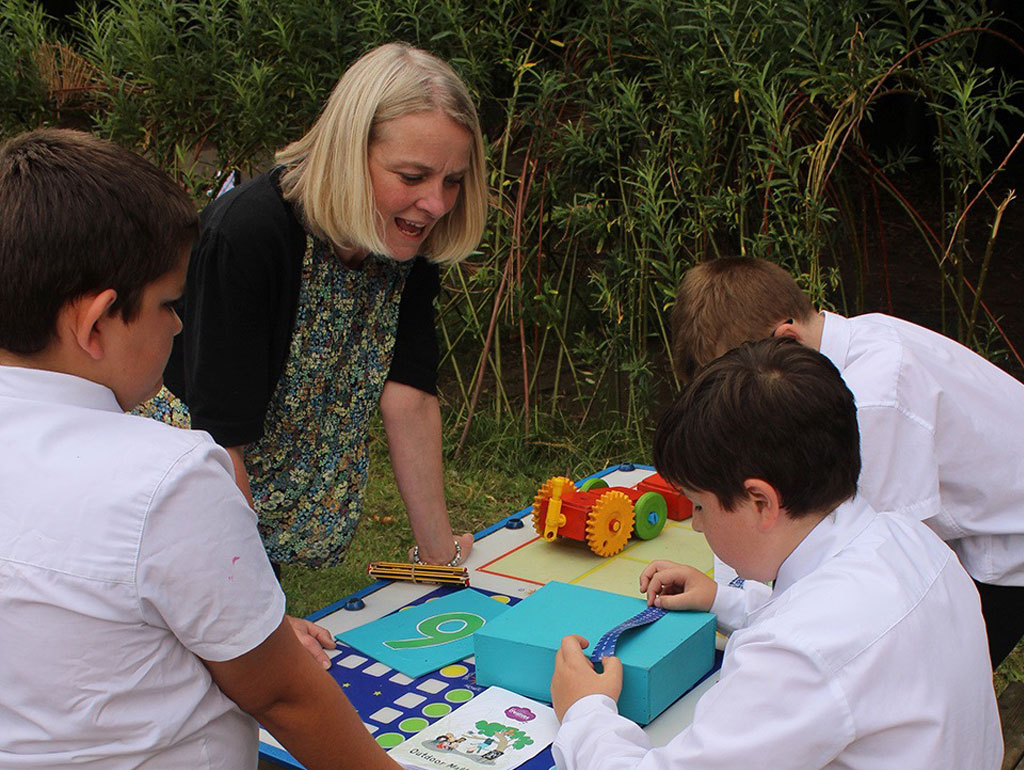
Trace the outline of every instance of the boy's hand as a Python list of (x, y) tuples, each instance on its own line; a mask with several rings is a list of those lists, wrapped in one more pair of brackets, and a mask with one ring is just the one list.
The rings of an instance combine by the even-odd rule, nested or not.
[(685, 610), (710, 611), (717, 593), (717, 585), (714, 580), (693, 567), (663, 560), (659, 560), (650, 563), (640, 575), (640, 591), (647, 593), (648, 606), (656, 606), (666, 610)]
[(619, 657), (607, 657), (602, 659), (604, 673), (598, 674), (583, 650), (588, 644), (587, 640), (578, 635), (570, 635), (563, 638), (555, 660), (555, 667), (551, 685), (552, 702), (557, 717), (560, 721), (567, 710), (578, 700), (590, 694), (605, 694), (617, 701), (622, 689), (622, 666)]
[(326, 669), (330, 668), (331, 662), (329, 657), (323, 649), (336, 649), (336, 643), (329, 631), (305, 619), (284, 615), (300, 642), (319, 664)]

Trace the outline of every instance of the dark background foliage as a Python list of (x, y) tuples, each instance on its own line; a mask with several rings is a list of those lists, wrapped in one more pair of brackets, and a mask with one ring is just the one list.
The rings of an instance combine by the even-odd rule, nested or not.
[(851, 314), (882, 309), (955, 336), (1020, 376), (1023, 371), (1019, 204), (1013, 200), (1020, 173), (1024, 55), (1021, 5), (1010, 0), (836, 0), (601, 0), (585, 3), (568, 0), (340, 0), (110, 0), (98, 2), (7, 0), (0, 9), (0, 127), (6, 134), (37, 124), (79, 125), (140, 150), (178, 177), (202, 202), (217, 185), (217, 172), (232, 167), (254, 174), (311, 124), (335, 80), (360, 53), (381, 42), (400, 38), (431, 50), (456, 65), (478, 100), (488, 144), (493, 194), (493, 217), (478, 254), (447, 272), (440, 319), (446, 352), (446, 414), (463, 448), (481, 411), (537, 437), (554, 416), (617, 424), (643, 445), (653, 409), (673, 388), (665, 318), (681, 273), (697, 261), (724, 254), (756, 255), (777, 261), (792, 271), (820, 305)]

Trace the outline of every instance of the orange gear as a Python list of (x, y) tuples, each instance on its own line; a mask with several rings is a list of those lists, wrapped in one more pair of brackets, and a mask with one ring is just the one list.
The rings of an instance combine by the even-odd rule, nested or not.
[(595, 554), (606, 557), (615, 555), (623, 549), (633, 530), (634, 522), (634, 507), (628, 496), (621, 491), (610, 490), (597, 499), (587, 514), (586, 529), (586, 542)]
[(545, 516), (546, 510), (543, 509), (542, 504), (550, 499), (553, 493), (553, 488), (556, 480), (560, 480), (563, 484), (562, 489), (563, 496), (568, 492), (575, 492), (576, 488), (573, 482), (569, 479), (565, 477), (551, 477), (540, 488), (535, 496), (532, 509), (533, 519), (533, 526), (538, 535), (543, 537), (545, 532)]

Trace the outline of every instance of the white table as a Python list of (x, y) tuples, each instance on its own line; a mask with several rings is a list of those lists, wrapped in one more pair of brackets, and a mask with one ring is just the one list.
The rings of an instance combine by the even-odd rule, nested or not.
[[(622, 554), (623, 561), (617, 564), (592, 555), (582, 545), (548, 544), (539, 541), (532, 522), (531, 505), (476, 535), (474, 546), (466, 563), (472, 587), (521, 598), (536, 590), (538, 583), (503, 574), (503, 564), (515, 561), (507, 554), (516, 553), (521, 564), (526, 548), (539, 549), (562, 548), (557, 561), (561, 567), (584, 573), (579, 579), (557, 575), (566, 582), (594, 581), (601, 570), (608, 570), (605, 580), (615, 579), (610, 574), (639, 573), (642, 561), (664, 556), (649, 550), (657, 545), (657, 539), (633, 546), (634, 540)], [(340, 600), (309, 617), (334, 635), (376, 619), (401, 608), (436, 589), (435, 585), (381, 581)], [(644, 728), (655, 745), (664, 745), (692, 720), (696, 702), (717, 680), (719, 673), (715, 671)], [(622, 465), (603, 470), (592, 475), (602, 477), (611, 486), (632, 486), (654, 471), (648, 466)], [(270, 734), (260, 730), (260, 750), (262, 758), (285, 767), (301, 768), (300, 764), (290, 756)], [(345, 608), (361, 602), (364, 606), (356, 612)], [(685, 535), (690, 543), (697, 534), (689, 531)]]

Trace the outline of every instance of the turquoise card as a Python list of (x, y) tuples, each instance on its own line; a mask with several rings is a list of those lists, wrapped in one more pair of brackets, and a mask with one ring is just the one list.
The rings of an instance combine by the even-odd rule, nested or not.
[(337, 635), (344, 643), (410, 677), (415, 678), (472, 655), (473, 651), (473, 634), (508, 608), (506, 604), (471, 589), (467, 588), (421, 604), (412, 606)]

